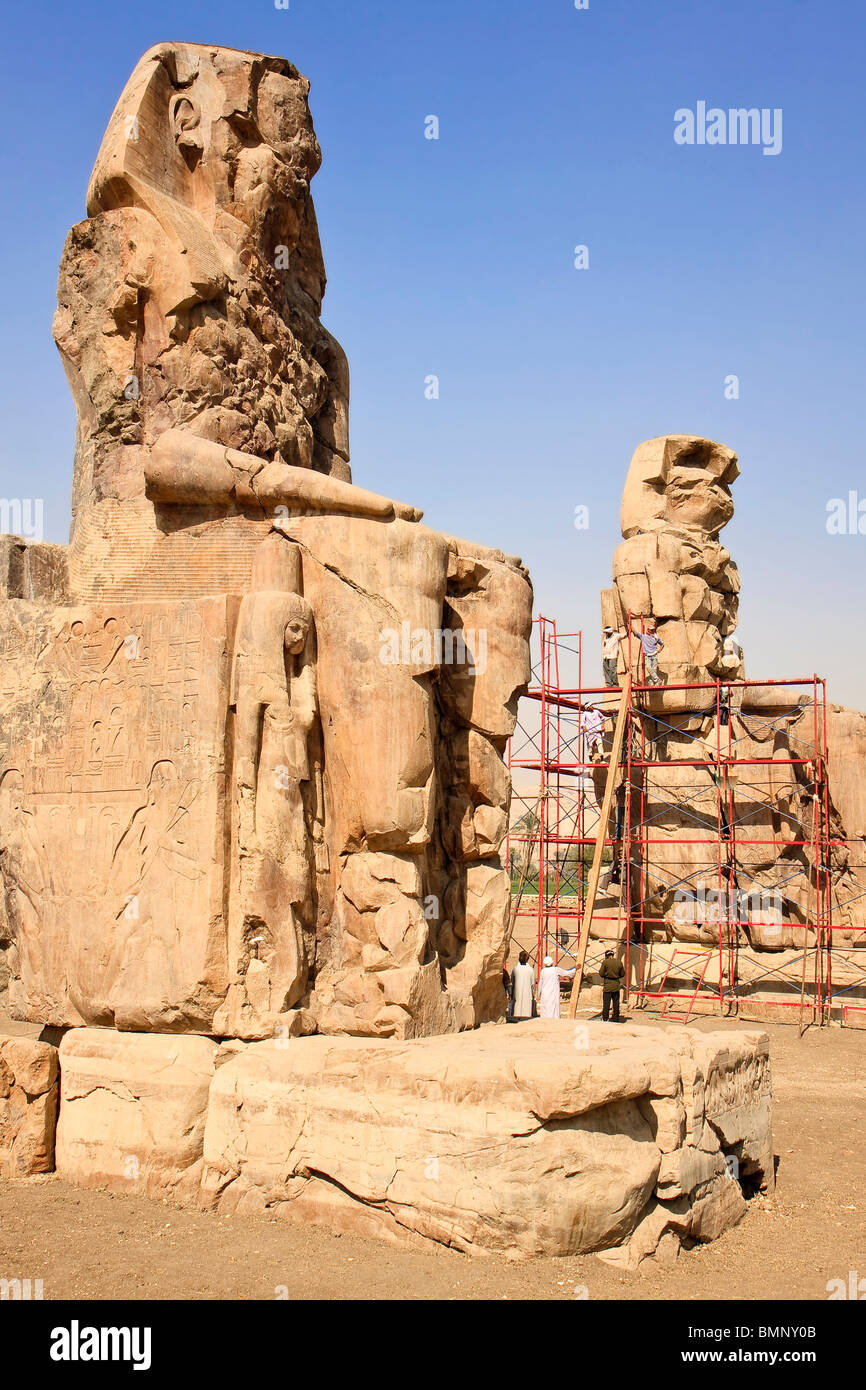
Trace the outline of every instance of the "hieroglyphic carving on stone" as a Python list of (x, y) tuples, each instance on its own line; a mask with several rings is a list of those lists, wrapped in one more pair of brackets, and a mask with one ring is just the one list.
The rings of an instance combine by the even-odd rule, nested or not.
[(2, 875), (7, 915), (14, 929), (37, 927), (40, 919), (40, 903), (51, 896), (53, 887), (49, 853), (26, 792), (24, 775), (18, 767), (7, 767), (0, 775), (0, 825), (3, 829), (0, 844), (0, 871)]
[(19, 979), (12, 984), (12, 1004), (47, 1023), (114, 1021), (125, 1027), (201, 1025), (209, 1015), (208, 994), (216, 982), (213, 934), (222, 892), (222, 856), (215, 857), (223, 797), (228, 615), (226, 601), (59, 610), (30, 635), (30, 670), (20, 657), (18, 697), (7, 697), (2, 722), (0, 834), (7, 913), (19, 917), (12, 930)]

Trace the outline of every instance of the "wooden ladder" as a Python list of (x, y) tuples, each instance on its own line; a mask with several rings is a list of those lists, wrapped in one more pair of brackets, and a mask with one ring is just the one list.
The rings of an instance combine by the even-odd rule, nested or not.
[(606, 838), (626, 727), (631, 695), (631, 674), (626, 674), (622, 688), (603, 796), (599, 823), (580, 934), (569, 1013), (570, 1019), (575, 1017), (580, 994), (591, 924), (595, 906)]

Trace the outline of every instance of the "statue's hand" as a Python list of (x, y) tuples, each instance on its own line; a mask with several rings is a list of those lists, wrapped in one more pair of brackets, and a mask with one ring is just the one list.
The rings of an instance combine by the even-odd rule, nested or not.
[(393, 504), (394, 514), (398, 519), (402, 519), (411, 522), (419, 522), (423, 516), (423, 511), (406, 504), (395, 502)]
[(413, 522), (419, 521), (421, 514), (415, 508), (312, 470), (267, 462), (233, 450), (226, 450), (226, 460), (231, 466), (242, 470), (249, 480), (249, 488), (262, 504), (297, 506), (325, 512), (337, 512), (379, 518), (398, 518)]

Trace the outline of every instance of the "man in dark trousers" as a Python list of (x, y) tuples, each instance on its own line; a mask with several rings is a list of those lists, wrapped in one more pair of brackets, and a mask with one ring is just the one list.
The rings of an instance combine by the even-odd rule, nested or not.
[(620, 993), (625, 977), (625, 968), (622, 961), (616, 959), (613, 950), (607, 950), (600, 971), (603, 987), (603, 1008), (602, 1015), (603, 1021), (608, 1021), (611, 1005), (613, 1005), (613, 1014), (612, 1021), (620, 1022)]

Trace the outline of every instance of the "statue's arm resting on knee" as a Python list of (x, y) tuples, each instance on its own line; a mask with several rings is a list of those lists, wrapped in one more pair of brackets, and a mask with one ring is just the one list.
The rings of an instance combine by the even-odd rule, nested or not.
[(229, 503), (258, 504), (267, 510), (282, 506), (294, 509), (344, 513), (386, 519), (421, 520), (421, 511), (314, 470), (273, 463), (177, 428), (163, 432), (153, 447), (145, 467), (147, 494), (154, 501), (177, 504)]

